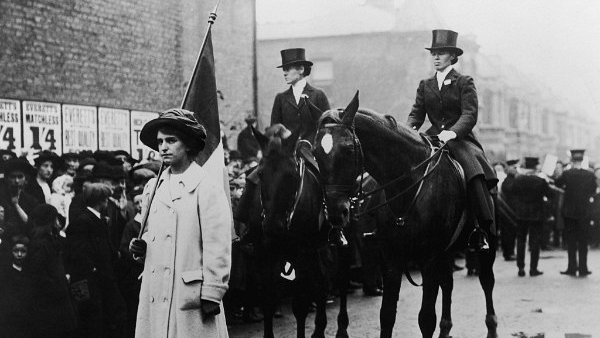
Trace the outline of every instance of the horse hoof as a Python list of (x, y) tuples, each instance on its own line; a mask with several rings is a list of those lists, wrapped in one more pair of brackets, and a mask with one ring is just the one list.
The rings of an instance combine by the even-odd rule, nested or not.
[(337, 332), (335, 337), (338, 338), (349, 338), (349, 336), (347, 332), (345, 331), (341, 332), (343, 331), (339, 331)]

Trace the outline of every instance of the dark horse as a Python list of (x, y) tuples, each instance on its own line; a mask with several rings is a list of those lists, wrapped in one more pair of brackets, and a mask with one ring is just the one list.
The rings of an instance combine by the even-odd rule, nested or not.
[[(464, 249), (474, 225), (473, 218), (463, 212), (467, 205), (464, 183), (444, 148), (436, 151), (415, 131), (397, 124), (393, 118), (367, 110), (358, 110), (358, 94), (345, 110), (330, 110), (321, 117), (315, 143), (314, 154), (319, 165), (323, 182), (326, 188), (326, 197), (329, 217), (331, 224), (347, 222), (354, 191), (356, 178), (367, 170), (385, 190), (387, 202), (397, 220), (394, 224), (378, 230), (384, 249), (386, 268), (384, 279), (384, 293), (380, 313), (381, 337), (391, 337), (395, 320), (397, 304), (403, 272), (409, 277), (406, 267), (407, 260), (417, 261), (421, 269), (423, 291), (421, 308), (418, 321), (423, 337), (432, 337), (436, 326), (435, 305), (439, 289), (442, 289), (442, 316), (440, 322), (440, 337), (450, 337), (449, 333), (452, 326), (451, 309), (453, 253), (458, 249)], [(495, 258), (495, 248), (492, 244), (490, 250), (479, 253), (481, 267), (479, 279), (485, 295), (487, 312), (485, 322), (488, 329), (488, 338), (497, 338), (497, 321), (493, 305), (492, 294), (495, 281), (492, 268)], [(491, 243), (495, 243), (493, 236), (489, 235)]]
[[(265, 291), (264, 322), (264, 337), (273, 337), (273, 316), (277, 300), (276, 285), (281, 273), (290, 274), (293, 268), (295, 276), (292, 285), (293, 300), (292, 304), (293, 312), (297, 322), (297, 337), (305, 337), (305, 322), (312, 299), (316, 304), (315, 330), (312, 337), (323, 337), (327, 323), (326, 310), (326, 299), (332, 265), (331, 253), (328, 242), (328, 234), (330, 227), (323, 214), (324, 197), (315, 163), (309, 150), (302, 150), (303, 146), (311, 147), (306, 141), (298, 140), (298, 135), (293, 135), (283, 126), (279, 124), (268, 128), (265, 136), (254, 129), (253, 131), (264, 155), (256, 169), (260, 179), (260, 198), (262, 206), (262, 229), (264, 242), (262, 246), (261, 274)], [(338, 317), (338, 326), (337, 337), (347, 337), (348, 317), (346, 306), (346, 283), (340, 283), (340, 311)], [(340, 281), (347, 281), (347, 268), (341, 267)]]

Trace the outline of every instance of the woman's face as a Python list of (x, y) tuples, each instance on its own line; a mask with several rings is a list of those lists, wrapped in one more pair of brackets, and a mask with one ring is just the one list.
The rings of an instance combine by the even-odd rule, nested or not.
[(157, 135), (157, 139), (158, 149), (163, 160), (167, 165), (174, 166), (176, 167), (188, 161), (188, 157), (187, 152), (189, 149), (181, 140), (179, 137), (173, 134), (166, 133), (162, 131), (158, 131)]
[(452, 64), (452, 60), (456, 57), (454, 54), (451, 54), (447, 51), (431, 51), (431, 55), (434, 68), (438, 71), (442, 71)]
[(13, 259), (13, 263), (18, 266), (22, 266), (23, 262), (27, 256), (28, 250), (27, 246), (23, 244), (15, 244), (12, 249)]
[(43, 179), (48, 181), (51, 177), (53, 173), (53, 165), (52, 161), (46, 161), (42, 163), (41, 164), (38, 169), (38, 176)]
[(293, 85), (302, 79), (304, 76), (303, 77), (304, 68), (300, 66), (301, 67), (295, 66), (285, 66), (287, 67), (283, 67), (284, 77), (285, 80), (287, 84)]

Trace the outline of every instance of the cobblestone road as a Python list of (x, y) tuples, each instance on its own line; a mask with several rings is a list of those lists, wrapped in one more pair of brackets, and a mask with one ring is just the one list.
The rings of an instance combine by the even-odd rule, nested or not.
[[(589, 254), (589, 269), (594, 273), (585, 278), (563, 276), (558, 272), (567, 268), (567, 251), (542, 251), (539, 267), (544, 273), (541, 277), (517, 277), (516, 262), (505, 262), (499, 253), (494, 269), (496, 276), (496, 284), (494, 296), (499, 325), (498, 330), (500, 337), (539, 338), (600, 338), (600, 250), (591, 250)], [(454, 338), (479, 338), (486, 337), (484, 297), (477, 278), (467, 277), (465, 271), (455, 272), (455, 284), (453, 296), (453, 328), (451, 333)], [(354, 295), (349, 295), (349, 308), (350, 322), (349, 333), (351, 337), (379, 337), (379, 310), (381, 298), (364, 297), (358, 289)], [(396, 324), (394, 330), (394, 337), (421, 337), (417, 320), (420, 305), (421, 289), (412, 286), (404, 280), (401, 290)], [(283, 305), (284, 318), (275, 319), (275, 337), (295, 337), (295, 321), (289, 305)], [(229, 326), (230, 338), (255, 338), (262, 337), (262, 323)], [(328, 327), (326, 331), (327, 337), (335, 337), (337, 308), (337, 302), (328, 306)], [(307, 337), (313, 331), (314, 312), (307, 321)], [(438, 299), (437, 310), (438, 320), (441, 313), (441, 293)], [(435, 337), (440, 332), (436, 330)]]

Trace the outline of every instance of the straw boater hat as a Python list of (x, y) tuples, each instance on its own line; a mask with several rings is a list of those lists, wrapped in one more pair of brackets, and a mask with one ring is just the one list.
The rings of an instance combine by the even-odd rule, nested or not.
[(457, 54), (455, 56), (459, 56), (463, 54), (463, 50), (457, 47), (457, 41), (458, 33), (450, 30), (445, 30), (440, 29), (432, 31), (432, 43), (431, 47), (425, 49), (432, 51), (441, 50), (447, 50)]
[(167, 126), (174, 128), (191, 137), (195, 141), (199, 143), (201, 149), (204, 147), (207, 134), (204, 127), (198, 123), (192, 112), (184, 109), (170, 109), (159, 114), (159, 117), (148, 122), (144, 125), (140, 133), (140, 139), (142, 143), (154, 150), (158, 151), (157, 138), (156, 140), (157, 134), (160, 128)]

